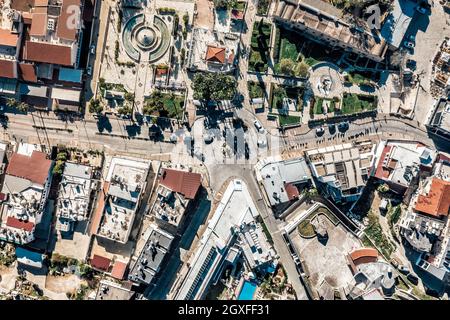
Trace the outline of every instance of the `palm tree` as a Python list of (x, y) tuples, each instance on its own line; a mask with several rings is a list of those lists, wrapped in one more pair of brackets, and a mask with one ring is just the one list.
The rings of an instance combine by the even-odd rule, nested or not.
[(29, 108), (29, 105), (27, 103), (23, 102), (22, 102), (17, 105), (17, 109), (21, 112), (27, 112)]
[(9, 107), (16, 107), (18, 103), (16, 99), (12, 98), (8, 98), (6, 104)]

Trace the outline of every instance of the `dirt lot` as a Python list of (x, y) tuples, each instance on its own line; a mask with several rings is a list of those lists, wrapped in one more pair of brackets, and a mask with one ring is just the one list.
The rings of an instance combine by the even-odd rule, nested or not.
[(209, 29), (213, 29), (214, 25), (214, 20), (213, 5), (212, 1), (208, 0), (197, 0), (197, 14), (195, 18), (195, 22), (194, 23), (195, 27), (201, 27)]
[(55, 293), (65, 293), (73, 291), (79, 288), (81, 284), (86, 284), (86, 282), (75, 275), (66, 275), (64, 276), (47, 276), (46, 283), (46, 289), (47, 289)]
[(361, 247), (359, 240), (345, 230), (341, 225), (334, 226), (329, 219), (325, 219), (324, 224), (327, 229), (328, 235), (328, 240), (322, 243), (318, 241), (317, 237), (310, 239), (301, 238), (296, 228), (291, 234), (291, 238), (298, 251), (300, 256), (304, 259), (306, 268), (311, 280), (311, 284), (316, 287), (325, 279), (332, 287), (339, 288), (345, 286), (353, 279), (352, 273), (347, 264), (345, 255), (355, 249)]

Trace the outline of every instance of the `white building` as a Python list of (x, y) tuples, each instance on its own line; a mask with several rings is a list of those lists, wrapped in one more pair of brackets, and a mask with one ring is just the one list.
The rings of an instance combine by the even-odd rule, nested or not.
[(93, 190), (95, 185), (92, 180), (93, 168), (89, 166), (67, 162), (65, 166), (61, 181), (59, 185), (58, 199), (56, 209), (56, 215), (58, 218), (56, 225), (56, 229), (65, 232), (72, 230), (74, 222), (86, 220), (89, 216), (89, 207), (92, 190)]
[(251, 269), (273, 261), (275, 253), (262, 232), (261, 228), (255, 221), (259, 214), (246, 185), (240, 180), (235, 179), (230, 182), (206, 229), (194, 254), (188, 263), (188, 269), (184, 277), (179, 278), (172, 289), (174, 299), (183, 300), (202, 299), (210, 285), (217, 282), (226, 263), (234, 263), (242, 250), (246, 262)]

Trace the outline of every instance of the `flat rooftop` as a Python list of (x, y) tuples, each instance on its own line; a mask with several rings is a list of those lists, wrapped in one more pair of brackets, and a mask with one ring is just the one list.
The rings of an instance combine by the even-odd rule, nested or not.
[(142, 191), (144, 190), (149, 168), (150, 168), (150, 162), (131, 159), (114, 157), (111, 160), (106, 174), (105, 183), (109, 183), (109, 188), (107, 188), (103, 215), (99, 230), (97, 234), (104, 237), (123, 243), (127, 242), (135, 216), (135, 213), (139, 203)]
[(138, 283), (149, 284), (153, 281), (160, 269), (164, 258), (169, 251), (173, 240), (173, 236), (160, 229), (155, 225), (150, 225), (151, 230), (148, 239), (137, 260), (129, 273), (129, 280)]
[(307, 164), (304, 158), (299, 158), (295, 159), (275, 162), (270, 162), (261, 168), (260, 172), (267, 195), (271, 204), (274, 205), (290, 201), (298, 196), (298, 189), (295, 193), (296, 187), (293, 185), (307, 182), (311, 179), (311, 174)]

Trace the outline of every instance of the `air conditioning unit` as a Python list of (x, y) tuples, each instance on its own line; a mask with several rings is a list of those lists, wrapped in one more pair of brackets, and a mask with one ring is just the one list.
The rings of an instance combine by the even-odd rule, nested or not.
[(49, 18), (47, 22), (47, 29), (53, 31), (55, 30), (55, 19)]

